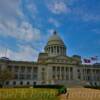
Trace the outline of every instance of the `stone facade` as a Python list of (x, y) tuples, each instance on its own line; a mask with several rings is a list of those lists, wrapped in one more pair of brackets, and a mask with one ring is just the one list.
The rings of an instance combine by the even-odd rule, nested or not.
[(5, 82), (5, 86), (28, 85), (33, 86), (31, 85), (40, 84), (63, 84), (69, 86), (76, 86), (89, 84), (90, 85), (100, 85), (100, 65), (86, 65), (82, 64), (81, 59), (81, 57), (77, 55), (70, 57), (65, 54), (67, 54), (66, 52), (67, 48), (62, 40), (55, 31), (48, 41), (44, 49), (44, 52), (39, 54), (39, 56), (37, 62), (19, 61), (15, 61), (7, 59), (1, 59), (0, 62), (0, 70), (5, 69), (3, 68), (8, 68), (9, 72), (10, 70), (12, 74), (13, 72), (14, 79), (13, 79), (9, 81)]

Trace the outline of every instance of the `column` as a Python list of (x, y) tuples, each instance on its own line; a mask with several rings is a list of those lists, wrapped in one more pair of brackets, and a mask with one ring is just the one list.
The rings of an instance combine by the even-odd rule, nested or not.
[(51, 54), (51, 45), (50, 47), (50, 56)]
[(69, 81), (70, 79), (70, 67), (68, 67), (69, 75)]
[(66, 67), (64, 67), (64, 80), (66, 80)]
[(60, 81), (62, 79), (61, 72), (61, 66), (60, 69)]

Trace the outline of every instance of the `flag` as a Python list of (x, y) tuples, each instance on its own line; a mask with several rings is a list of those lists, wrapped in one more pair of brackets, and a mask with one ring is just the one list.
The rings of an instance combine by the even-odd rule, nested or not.
[(96, 55), (95, 57), (91, 57), (91, 60), (96, 61), (98, 59)]
[(91, 63), (91, 60), (89, 59), (84, 59), (84, 63)]

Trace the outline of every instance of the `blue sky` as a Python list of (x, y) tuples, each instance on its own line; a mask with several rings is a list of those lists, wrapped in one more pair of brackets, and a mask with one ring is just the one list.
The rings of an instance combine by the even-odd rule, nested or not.
[[(31, 61), (36, 60), (39, 52), (43, 51), (43, 49), (49, 37), (55, 29), (64, 41), (67, 47), (67, 55), (71, 56), (75, 54), (81, 55), (82, 57), (86, 57), (99, 56), (100, 58), (100, 0), (0, 0), (0, 56), (5, 56), (6, 54), (10, 59), (19, 60), (26, 60)], [(7, 54), (5, 52), (7, 47)]]

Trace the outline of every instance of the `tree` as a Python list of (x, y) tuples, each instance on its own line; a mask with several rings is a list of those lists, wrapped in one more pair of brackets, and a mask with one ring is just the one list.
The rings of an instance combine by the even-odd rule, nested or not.
[(3, 87), (5, 82), (10, 80), (13, 79), (13, 74), (6, 68), (1, 70), (0, 71), (0, 83), (1, 87)]

